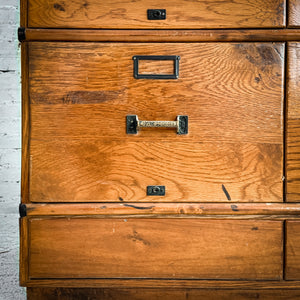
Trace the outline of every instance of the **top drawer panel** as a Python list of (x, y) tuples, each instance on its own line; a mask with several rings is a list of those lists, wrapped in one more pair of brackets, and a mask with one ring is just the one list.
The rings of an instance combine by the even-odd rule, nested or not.
[[(214, 0), (198, 1), (200, 0), (167, 0), (163, 1), (157, 0), (126, 0), (122, 1), (116, 0), (105, 1), (93, 0), (28, 0), (28, 27), (53, 28), (128, 28), (126, 29), (146, 28), (186, 29), (191, 28), (244, 28), (281, 27), (285, 26), (285, 0), (238, 0), (234, 1)], [(148, 20), (147, 9), (165, 9), (166, 13), (166, 20)]]

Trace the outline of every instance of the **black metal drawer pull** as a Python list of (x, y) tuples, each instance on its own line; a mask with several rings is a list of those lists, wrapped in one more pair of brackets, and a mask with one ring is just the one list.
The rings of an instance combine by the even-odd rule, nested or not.
[(188, 116), (178, 115), (176, 121), (141, 121), (139, 120), (137, 115), (128, 115), (126, 118), (126, 130), (127, 134), (137, 134), (138, 131), (142, 128), (148, 127), (152, 127), (157, 128), (155, 127), (176, 128), (177, 130), (177, 134), (182, 135), (184, 135), (188, 133)]
[[(132, 58), (134, 62), (134, 78), (139, 79), (178, 79), (179, 75), (179, 64), (180, 56), (133, 56)], [(139, 61), (141, 60), (173, 60), (174, 64), (174, 69), (173, 74), (140, 74), (139, 71)]]

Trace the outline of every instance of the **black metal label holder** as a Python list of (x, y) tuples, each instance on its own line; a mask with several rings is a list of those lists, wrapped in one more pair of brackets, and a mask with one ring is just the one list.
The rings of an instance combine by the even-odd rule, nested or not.
[[(145, 56), (137, 55), (132, 57), (132, 58), (134, 62), (134, 78), (139, 79), (178, 79), (179, 75), (179, 64), (180, 56)], [(174, 63), (174, 70), (173, 74), (140, 74), (139, 71), (139, 61), (141, 60), (172, 60)]]

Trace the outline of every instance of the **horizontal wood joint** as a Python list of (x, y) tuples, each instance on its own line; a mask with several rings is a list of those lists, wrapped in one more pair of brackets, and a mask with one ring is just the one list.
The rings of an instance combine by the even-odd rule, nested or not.
[(91, 42), (169, 42), (253, 42), (272, 41), (270, 42), (300, 41), (300, 29), (240, 29), (236, 30), (230, 29), (198, 29), (194, 30), (190, 29), (186, 30), (176, 30), (172, 29), (166, 30), (153, 30), (141, 29), (137, 30), (121, 29), (107, 29), (103, 30), (99, 29), (38, 29), (26, 28), (26, 41), (51, 41), (64, 42), (66, 41)]

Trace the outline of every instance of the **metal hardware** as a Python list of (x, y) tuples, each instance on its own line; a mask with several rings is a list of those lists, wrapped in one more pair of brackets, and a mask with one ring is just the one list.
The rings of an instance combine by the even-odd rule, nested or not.
[(154, 186), (147, 186), (147, 195), (150, 196), (165, 196), (165, 186), (160, 186), (156, 185)]
[(22, 42), (26, 40), (25, 29), (24, 27), (19, 27), (18, 30), (18, 38), (19, 42)]
[(135, 115), (128, 115), (126, 118), (126, 133), (129, 134), (137, 134), (138, 122), (138, 117)]
[(27, 209), (25, 204), (21, 203), (19, 206), (19, 213), (21, 218), (24, 217), (28, 216), (27, 215)]
[(149, 9), (148, 8), (147, 13), (148, 20), (165, 20), (166, 18), (166, 10), (164, 9)]
[(130, 115), (126, 116), (126, 130), (127, 134), (137, 134), (137, 133), (141, 128), (150, 127), (157, 127), (172, 128), (176, 128), (177, 130), (177, 134), (182, 135), (184, 135), (188, 133), (188, 116), (178, 115), (176, 121), (141, 121), (139, 120), (137, 115)]
[[(133, 56), (132, 58), (134, 61), (134, 78), (139, 79), (178, 79), (179, 75), (179, 64), (180, 56), (141, 56), (137, 55), (139, 56)], [(173, 60), (174, 62), (174, 73), (172, 74), (139, 74), (139, 60)]]

